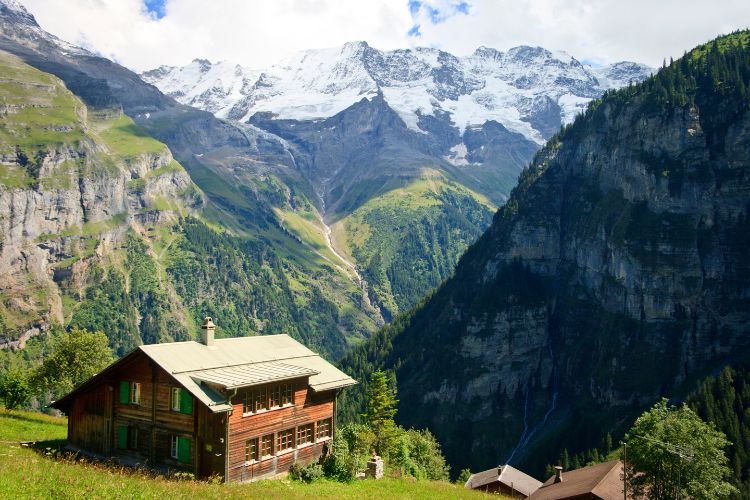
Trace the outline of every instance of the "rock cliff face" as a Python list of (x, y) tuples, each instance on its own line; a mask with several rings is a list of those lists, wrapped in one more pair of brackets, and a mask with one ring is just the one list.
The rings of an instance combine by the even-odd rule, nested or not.
[(93, 113), (56, 78), (32, 68), (10, 54), (0, 51), (0, 67), (4, 76), (1, 86), (3, 122), (0, 133), (0, 294), (4, 299), (2, 310), (10, 327), (22, 326), (26, 320), (42, 317), (44, 322), (64, 322), (61, 290), (56, 286), (60, 278), (85, 269), (89, 260), (101, 258), (119, 244), (128, 227), (143, 231), (150, 227), (174, 221), (176, 217), (201, 206), (202, 198), (185, 171), (174, 159), (166, 146), (139, 134), (134, 124), (117, 110), (110, 109), (105, 113)]
[[(377, 365), (395, 369), (399, 383), (400, 418), (404, 424), (430, 427), (436, 434), (454, 467), (484, 468), (507, 461), (521, 464), (537, 474), (565, 448), (575, 452), (595, 445), (607, 431), (620, 432), (642, 408), (660, 396), (674, 396), (697, 376), (750, 353), (750, 260), (747, 253), (750, 215), (750, 115), (746, 87), (750, 79), (747, 31), (697, 49), (642, 85), (607, 94), (566, 130), (554, 138), (539, 152), (489, 229), (464, 255), (455, 273), (426, 304), (343, 362), (360, 377)], [(737, 69), (735, 76), (720, 75), (719, 67)]]

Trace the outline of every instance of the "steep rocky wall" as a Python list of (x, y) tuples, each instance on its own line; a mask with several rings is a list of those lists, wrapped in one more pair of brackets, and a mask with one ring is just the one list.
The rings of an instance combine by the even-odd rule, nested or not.
[(745, 88), (750, 77), (750, 67), (719, 79), (698, 57), (676, 63), (657, 78), (605, 97), (570, 127), (550, 141), (521, 176), (507, 204), (499, 210), (489, 230), (465, 253), (454, 275), (425, 304), (343, 362), (343, 367), (361, 379), (376, 366), (394, 369), (399, 383), (399, 418), (402, 424), (430, 428), (440, 441), (455, 471), (467, 466), (477, 470), (508, 461), (537, 474), (565, 448), (574, 453), (598, 445), (606, 432), (621, 433), (644, 407), (663, 395), (679, 397), (695, 379), (726, 363), (744, 360), (750, 353), (750, 263), (750, 113)]
[(42, 332), (50, 321), (63, 323), (63, 305), (57, 281), (75, 276), (78, 282), (85, 282), (87, 266), (82, 261), (100, 258), (113, 250), (129, 227), (153, 226), (170, 220), (203, 202), (187, 173), (173, 158), (167, 147), (139, 134), (129, 119), (116, 110), (90, 117), (86, 106), (56, 78), (33, 69), (6, 53), (0, 53), (0, 62), (5, 74), (0, 90), (3, 107), (3, 124), (0, 130), (0, 296), (10, 337), (23, 336), (34, 328)]

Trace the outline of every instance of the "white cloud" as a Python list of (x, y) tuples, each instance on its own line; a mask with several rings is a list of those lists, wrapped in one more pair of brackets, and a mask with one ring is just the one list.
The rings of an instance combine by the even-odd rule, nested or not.
[[(412, 19), (408, 0), (166, 0), (166, 16), (158, 20), (148, 13), (140, 0), (22, 0), (44, 28), (64, 39), (85, 46), (136, 70), (148, 69), (163, 64), (183, 64), (196, 57), (236, 61), (257, 68), (266, 66), (293, 52), (304, 49), (336, 46), (352, 40), (365, 40), (377, 48), (390, 49), (415, 45), (436, 46), (460, 55), (468, 54), (481, 45), (504, 49), (520, 44), (537, 45), (567, 51), (578, 59), (605, 62), (632, 60), (655, 65), (719, 34), (750, 26), (750, 3), (746, 0), (631, 0), (475, 0), (466, 2), (468, 13), (459, 12), (456, 7), (464, 2), (445, 0), (427, 0), (419, 3), (441, 10), (440, 22), (434, 23), (428, 9), (421, 8)], [(406, 34), (417, 23), (421, 36), (412, 38)]]

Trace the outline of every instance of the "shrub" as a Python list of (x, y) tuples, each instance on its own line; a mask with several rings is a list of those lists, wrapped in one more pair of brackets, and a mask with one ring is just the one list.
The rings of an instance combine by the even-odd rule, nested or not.
[(294, 480), (301, 481), (308, 483), (314, 482), (314, 481), (323, 477), (323, 467), (317, 463), (312, 463), (306, 466), (295, 463), (289, 468), (289, 477)]
[(333, 452), (326, 460), (323, 467), (326, 477), (344, 482), (352, 481), (359, 471), (365, 467), (375, 441), (375, 436), (369, 426), (360, 424), (349, 424), (339, 429), (334, 439), (333, 446)]
[(435, 438), (428, 430), (404, 429), (399, 427), (388, 454), (390, 465), (400, 467), (402, 474), (409, 475), (419, 479), (448, 480), (449, 469), (441, 452), (439, 444)]
[(468, 481), (472, 474), (470, 469), (466, 468), (462, 470), (456, 480), (456, 484), (463, 485)]
[(26, 374), (20, 370), (15, 369), (6, 373), (0, 385), (0, 394), (3, 398), (7, 409), (13, 409), (17, 408), (23, 404), (29, 399), (31, 392)]

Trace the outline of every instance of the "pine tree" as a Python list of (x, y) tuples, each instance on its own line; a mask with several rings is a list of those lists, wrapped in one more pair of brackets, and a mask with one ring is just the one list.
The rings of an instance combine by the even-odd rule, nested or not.
[(375, 450), (379, 455), (388, 449), (388, 444), (395, 432), (396, 428), (394, 418), (397, 411), (396, 408), (397, 401), (395, 384), (390, 383), (388, 376), (385, 372), (378, 370), (372, 374), (367, 392), (367, 407), (366, 411), (363, 415), (373, 431), (375, 435)]

